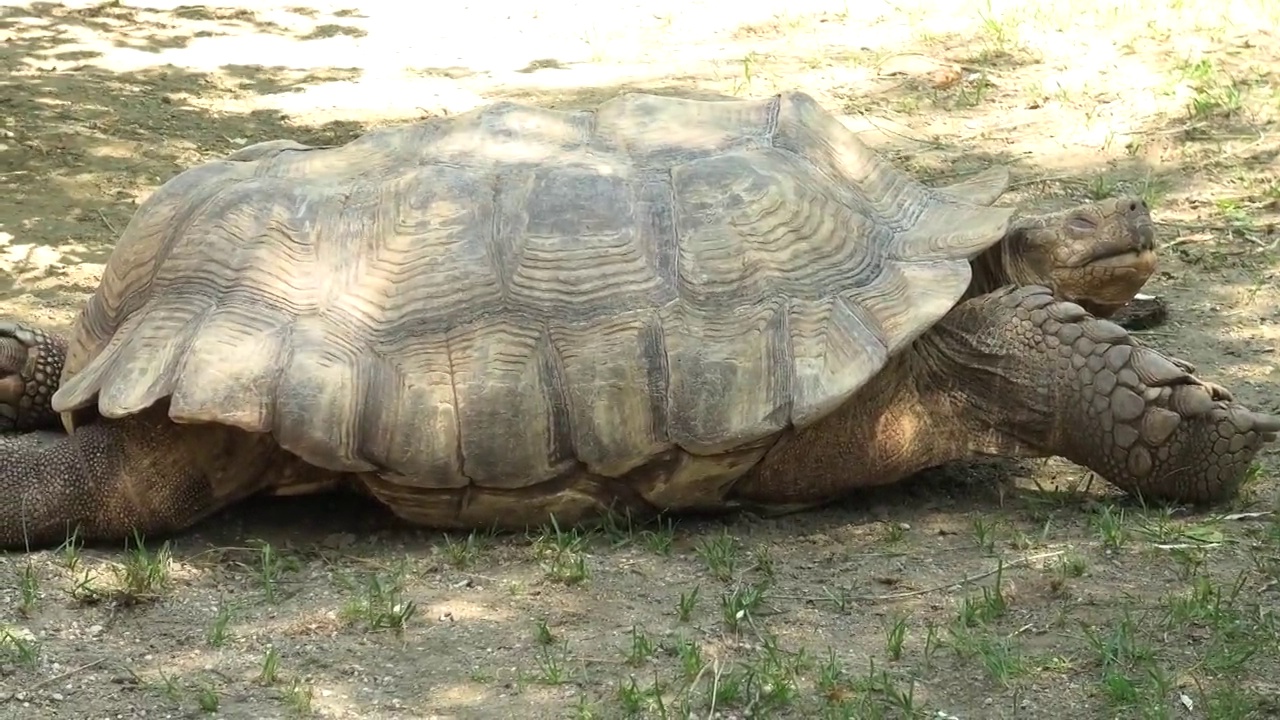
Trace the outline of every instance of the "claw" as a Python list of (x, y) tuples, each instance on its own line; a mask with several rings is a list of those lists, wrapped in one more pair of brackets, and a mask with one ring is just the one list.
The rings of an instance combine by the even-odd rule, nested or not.
[(1166, 356), (1172, 363), (1184, 372), (1193, 376), (1196, 372), (1196, 366), (1193, 364), (1183, 359), (1172, 356)]
[(1234, 397), (1232, 393), (1224, 387), (1215, 383), (1194, 378), (1196, 382), (1205, 388), (1210, 394), (1213, 400), (1218, 401), (1229, 402), (1234, 401)]
[(1245, 410), (1242, 414), (1245, 420), (1248, 424), (1248, 428), (1261, 433), (1270, 434), (1280, 433), (1280, 416), (1273, 415), (1266, 413)]

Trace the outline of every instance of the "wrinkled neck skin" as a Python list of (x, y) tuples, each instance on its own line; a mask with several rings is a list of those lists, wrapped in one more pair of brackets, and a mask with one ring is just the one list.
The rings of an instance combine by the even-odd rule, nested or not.
[(1026, 256), (1018, 252), (1018, 247), (1027, 232), (1045, 228), (1060, 221), (1069, 211), (1065, 212), (1028, 216), (1016, 219), (1003, 239), (970, 262), (973, 278), (962, 300), (968, 299), (989, 293), (1003, 286), (1011, 284), (1019, 285), (1044, 284), (1050, 282), (1047, 268), (1037, 268), (1030, 265)]
[(980, 456), (1045, 457), (1054, 454), (1047, 449), (1055, 446), (1059, 433), (1054, 421), (1055, 388), (1028, 376), (1036, 372), (1036, 364), (1010, 357), (1002, 328), (997, 327), (1001, 318), (975, 313), (951, 313), (917, 341), (913, 349), (902, 361), (910, 366), (898, 398), (911, 397), (917, 413), (929, 413), (936, 407), (944, 408), (941, 417), (947, 424), (937, 429), (932, 465)]
[(981, 456), (1046, 457), (1055, 431), (1051, 424), (1049, 388), (1019, 378), (1020, 368), (1010, 367), (999, 347), (985, 347), (974, 333), (983, 331), (981, 318), (959, 319), (955, 313), (945, 317), (913, 345), (912, 351), (899, 354), (838, 411), (780, 441), (748, 476), (733, 487), (736, 500), (792, 510), (820, 504), (849, 490), (895, 483), (926, 469)]
[(951, 325), (949, 315), (914, 344), (913, 351), (900, 355), (890, 377), (896, 380), (876, 389), (878, 397), (850, 415), (872, 415), (855, 421), (870, 429), (865, 447), (875, 448), (878, 456), (869, 466), (882, 469), (876, 475), (896, 481), (941, 464), (987, 456), (1044, 457), (1055, 433), (1051, 423), (1049, 388), (1019, 380), (1015, 369), (1006, 367), (999, 349), (987, 347), (969, 328)]

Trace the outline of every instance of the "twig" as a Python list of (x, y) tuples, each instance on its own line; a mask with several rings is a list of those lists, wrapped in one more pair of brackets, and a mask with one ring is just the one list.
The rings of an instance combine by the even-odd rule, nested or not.
[(1233, 231), (1246, 232), (1248, 228), (1237, 225), (1196, 223), (1172, 222), (1156, 222), (1155, 224), (1162, 227), (1191, 231), (1206, 231), (1229, 232)]
[(52, 684), (105, 662), (106, 658), (104, 657), (79, 666), (61, 674), (41, 681), (28, 688), (28, 692), (34, 692)]
[[(938, 585), (918, 590), (882, 595), (873, 595), (847, 598), (855, 602), (885, 602), (915, 597), (969, 584), (998, 573), (1009, 568), (1027, 564), (1034, 561), (1056, 557), (1062, 555), (1066, 551), (1056, 551), (1037, 555), (1024, 557), (1008, 562), (1001, 562), (993, 569), (980, 573), (965, 577), (959, 580)], [(803, 601), (817, 602), (823, 599), (806, 596), (795, 596), (773, 595), (774, 599), (785, 599)]]
[(893, 600), (914, 597), (969, 584), (998, 573), (1009, 568), (1027, 564), (1033, 561), (1051, 558), (1063, 555), (1065, 551), (1056, 551), (1048, 553), (1043, 553), (1038, 555), (1021, 558), (1008, 563), (1001, 562), (994, 568), (985, 572), (966, 577), (958, 581), (940, 585), (920, 590), (869, 597), (872, 602)]
[(715, 715), (715, 709), (718, 692), (719, 682), (721, 674), (719, 659), (714, 659), (715, 671), (711, 695), (711, 702), (707, 717), (707, 720), (712, 720)]
[(109, 220), (100, 209), (96, 210), (99, 217), (105, 225), (111, 232), (114, 235), (118, 235), (118, 232)]
[[(700, 683), (704, 674), (711, 667), (711, 663), (703, 663), (701, 667), (693, 680), (683, 691), (690, 696)], [(714, 689), (713, 691), (713, 703), (714, 701)]]
[(1010, 182), (1008, 188), (1011, 189), (1028, 185), (1055, 182), (1063, 182), (1075, 185), (1083, 185), (1083, 183), (1069, 175), (1050, 175), (1027, 178)]
[(924, 138), (910, 136), (879, 124), (870, 116), (862, 113), (861, 116), (867, 123), (881, 132), (924, 145), (933, 147), (939, 149), (960, 149), (959, 146), (926, 139)]

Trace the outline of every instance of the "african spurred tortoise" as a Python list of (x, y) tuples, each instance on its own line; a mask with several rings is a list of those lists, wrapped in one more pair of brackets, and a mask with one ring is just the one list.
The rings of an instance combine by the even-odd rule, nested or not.
[(3, 327), (3, 411), (12, 431), (64, 426), (4, 437), (0, 541), (9, 546), (60, 542), (76, 525), (85, 539), (173, 532), (255, 492), (302, 493), (348, 484), (365, 490), (412, 523), (457, 528), (582, 521), (608, 510), (637, 514), (740, 506), (805, 507), (856, 487), (891, 483), (924, 468), (975, 455), (1061, 456), (1092, 469), (1122, 489), (1156, 499), (1211, 501), (1232, 495), (1260, 447), (1280, 431), (1280, 419), (1251, 411), (1179, 362), (1138, 344), (1105, 316), (1131, 299), (1155, 268), (1153, 225), (1144, 202), (1123, 197), (1034, 218), (992, 205), (1009, 181), (1002, 167), (950, 188), (930, 189), (882, 160), (810, 97), (794, 92), (763, 100), (697, 101), (628, 93), (589, 111), (565, 112), (503, 102), (453, 117), (375, 131), (339, 147), (311, 148), (287, 141), (263, 142), (176, 175), (141, 204), (66, 341), (16, 322)]

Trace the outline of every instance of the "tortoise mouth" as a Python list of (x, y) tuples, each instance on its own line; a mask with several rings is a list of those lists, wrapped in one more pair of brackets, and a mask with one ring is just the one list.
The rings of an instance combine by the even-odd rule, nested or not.
[(1153, 272), (1156, 264), (1156, 253), (1152, 250), (1125, 249), (1100, 253), (1092, 256), (1082, 263), (1080, 267), (1117, 268), (1127, 268), (1137, 271)]
[(1158, 258), (1153, 250), (1130, 249), (1099, 254), (1080, 266), (1062, 269), (1054, 273), (1057, 294), (1079, 304), (1087, 310), (1103, 317), (1129, 302), (1155, 272)]

